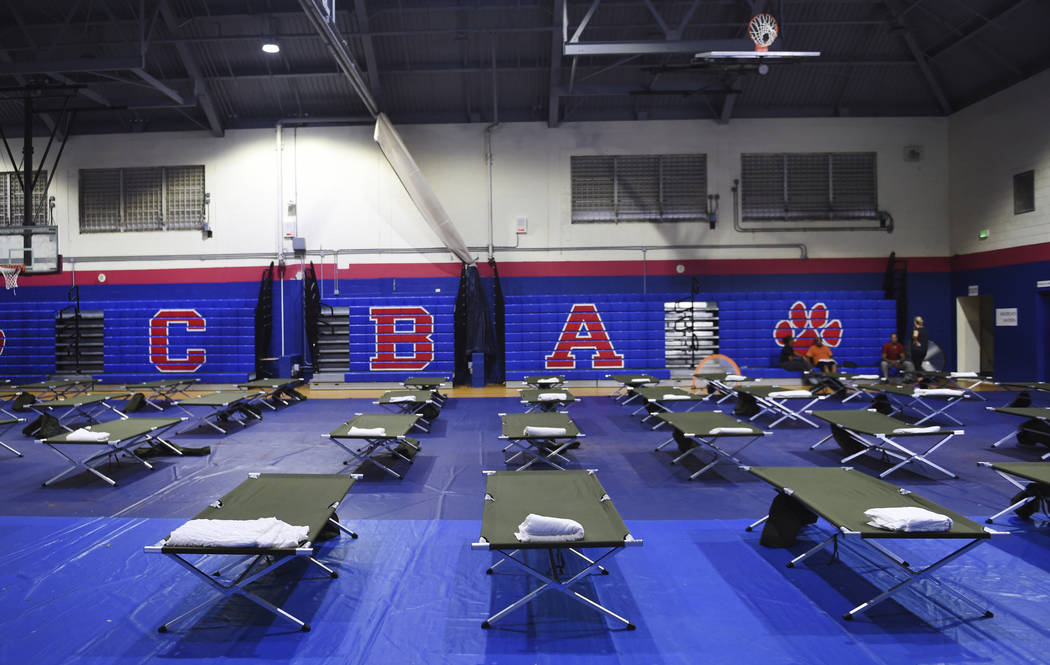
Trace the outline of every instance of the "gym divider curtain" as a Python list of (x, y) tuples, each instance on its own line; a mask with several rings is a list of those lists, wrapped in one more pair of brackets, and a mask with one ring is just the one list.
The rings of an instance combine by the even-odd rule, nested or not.
[(495, 354), (494, 334), (488, 307), (482, 286), (481, 278), (476, 265), (468, 265), (464, 264), (461, 269), (460, 283), (457, 294), (454, 317), (454, 339), (455, 357), (453, 383), (458, 384), (468, 383), (470, 379), (469, 362), (473, 353), (485, 353), (487, 367)]

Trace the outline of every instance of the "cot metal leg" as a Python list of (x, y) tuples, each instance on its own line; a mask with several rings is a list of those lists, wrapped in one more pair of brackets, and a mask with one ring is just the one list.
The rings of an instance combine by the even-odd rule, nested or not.
[(1011, 439), (1016, 439), (1017, 435), (1017, 430), (1012, 431), (997, 441), (990, 445), (991, 448), (996, 448)]
[(351, 530), (347, 527), (333, 518), (329, 518), (329, 522), (343, 532), (349, 535), (351, 538), (356, 539), (359, 537), (357, 533)]
[(828, 543), (833, 542), (837, 543), (838, 533), (835, 533), (830, 536), (802, 554), (789, 561), (786, 565), (788, 568), (792, 568), (815, 553), (823, 549)]
[(769, 518), (769, 514), (763, 517), (747, 526), (745, 530), (748, 532), (753, 531), (757, 527), (764, 524)]
[(815, 449), (827, 441), (833, 438), (833, 435), (829, 435), (809, 447), (810, 451)]
[(997, 519), (1005, 514), (1013, 511), (1036, 499), (1036, 497), (1025, 497), (1009, 506), (1001, 511), (985, 519), (986, 523), (991, 524)]
[(15, 455), (19, 457), (25, 456), (19, 451), (4, 442), (0, 441), (0, 446), (15, 454)]

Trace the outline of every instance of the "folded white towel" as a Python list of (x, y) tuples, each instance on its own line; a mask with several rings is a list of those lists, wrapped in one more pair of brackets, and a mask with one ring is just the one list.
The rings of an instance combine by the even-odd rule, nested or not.
[(911, 427), (897, 428), (893, 430), (893, 434), (918, 434), (935, 433), (941, 431), (940, 426), (930, 426), (928, 427)]
[(630, 380), (630, 383), (635, 384), (640, 384), (649, 383), (653, 380), (649, 378), (639, 377), (635, 377)]
[(66, 437), (66, 441), (85, 442), (104, 442), (108, 441), (110, 437), (110, 433), (102, 431), (92, 431), (85, 428), (80, 428), (69, 433)]
[(561, 401), (568, 399), (568, 395), (563, 392), (558, 393), (542, 393), (538, 394), (537, 399), (542, 402)]
[(855, 380), (877, 380), (881, 378), (878, 374), (858, 374), (851, 377)]
[(537, 384), (556, 384), (561, 382), (557, 377), (547, 377), (545, 378), (541, 378), (536, 381)]
[(528, 436), (536, 437), (563, 436), (567, 434), (567, 428), (558, 427), (526, 426), (523, 431), (523, 435)]
[(544, 516), (530, 513), (518, 527), (515, 537), (522, 542), (562, 542), (582, 540), (585, 536), (583, 526), (573, 519)]
[(746, 376), (735, 374), (728, 374), (725, 378), (726, 381), (743, 381), (748, 380)]
[(386, 432), (384, 427), (366, 428), (351, 426), (348, 431), (349, 436), (360, 436), (364, 437), (371, 436), (385, 436)]
[(785, 399), (796, 398), (811, 397), (812, 395), (808, 390), (784, 390), (782, 391), (773, 391), (768, 394), (768, 397), (773, 398), (780, 398)]
[(866, 510), (864, 514), (872, 519), (867, 524), (880, 528), (893, 531), (915, 532), (932, 531), (950, 531), (953, 523), (950, 517), (919, 507), (891, 507), (889, 508), (877, 508)]
[(268, 517), (251, 520), (233, 520), (199, 519), (190, 520), (172, 532), (166, 542), (167, 546), (201, 547), (242, 547), (249, 548), (282, 549), (294, 548), (307, 539), (308, 527), (290, 525), (274, 517)]
[(708, 433), (711, 435), (728, 434), (726, 435), (737, 434), (749, 434), (754, 433), (754, 430), (748, 427), (718, 427), (711, 429)]
[(977, 378), (979, 373), (972, 371), (958, 371), (956, 372), (951, 372), (949, 377), (956, 378)]
[(672, 393), (668, 393), (663, 395), (660, 401), (681, 401), (694, 399), (692, 395), (684, 394)]
[(412, 395), (396, 395), (388, 398), (388, 402), (393, 403), (413, 402), (417, 399)]
[(931, 389), (915, 388), (912, 394), (917, 397), (928, 396), (962, 396), (965, 391), (954, 389), (946, 389), (942, 388), (938, 389)]

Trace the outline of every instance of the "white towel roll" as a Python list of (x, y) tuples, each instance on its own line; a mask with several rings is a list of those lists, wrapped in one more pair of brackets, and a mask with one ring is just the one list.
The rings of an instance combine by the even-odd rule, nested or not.
[(978, 378), (978, 373), (973, 371), (958, 371), (950, 373), (950, 377), (955, 378)]
[(397, 395), (388, 398), (388, 402), (393, 403), (397, 403), (412, 402), (416, 401), (415, 396), (411, 395)]
[(537, 399), (542, 402), (562, 401), (568, 399), (568, 395), (563, 392), (558, 393), (542, 393), (538, 394)]
[(728, 435), (737, 434), (751, 434), (756, 432), (748, 427), (717, 427), (710, 430), (707, 434), (716, 435), (724, 434)]
[(522, 542), (564, 542), (582, 540), (585, 534), (583, 526), (578, 522), (571, 519), (538, 515), (530, 513), (518, 527), (515, 537)]
[(940, 396), (951, 397), (964, 395), (964, 391), (956, 389), (947, 389), (943, 388), (935, 389), (931, 389), (915, 388), (912, 394), (917, 397), (928, 396)]
[(351, 426), (348, 431), (349, 436), (359, 436), (363, 437), (372, 436), (385, 436), (386, 432), (384, 427), (368, 428), (364, 428), (355, 426)]
[(544, 378), (541, 378), (535, 381), (538, 384), (555, 384), (560, 383), (559, 379), (555, 377), (548, 377)]
[(773, 391), (767, 394), (771, 398), (786, 399), (797, 398), (812, 397), (812, 394), (806, 390), (785, 390), (781, 391)]
[(859, 374), (851, 376), (855, 380), (877, 380), (881, 378), (879, 375), (875, 374)]
[(671, 393), (667, 393), (662, 396), (659, 401), (682, 401), (694, 399), (692, 395), (685, 394)]
[(724, 380), (727, 381), (743, 381), (747, 380), (747, 377), (737, 374), (727, 374)]
[(953, 523), (950, 517), (919, 507), (892, 507), (888, 508), (877, 508), (866, 510), (864, 514), (872, 519), (867, 523), (875, 527), (893, 531), (914, 532), (937, 532), (950, 531)]
[(894, 429), (892, 433), (897, 434), (921, 434), (936, 433), (941, 431), (940, 426), (930, 426), (928, 427), (907, 427)]
[(639, 377), (635, 377), (630, 380), (630, 383), (635, 384), (640, 384), (649, 383), (653, 380), (649, 378)]
[(66, 437), (66, 441), (81, 442), (104, 442), (108, 441), (110, 437), (110, 433), (102, 431), (92, 431), (85, 428), (80, 428), (69, 433)]
[(523, 434), (528, 437), (538, 437), (565, 436), (567, 433), (567, 429), (560, 427), (553, 427), (531, 426), (532, 425), (524, 427)]
[(277, 549), (287, 549), (296, 547), (308, 537), (308, 527), (290, 525), (274, 517), (268, 517), (251, 520), (233, 520), (199, 519), (190, 520), (172, 532), (166, 542), (166, 546), (201, 547), (235, 547)]

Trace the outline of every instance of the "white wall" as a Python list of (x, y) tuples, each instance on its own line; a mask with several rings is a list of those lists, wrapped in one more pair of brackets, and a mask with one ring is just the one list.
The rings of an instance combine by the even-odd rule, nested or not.
[[(952, 229), (951, 252), (960, 254), (1019, 246), (1050, 241), (1050, 122), (1047, 117), (1050, 106), (1050, 71), (1046, 71), (1004, 91), (954, 114), (949, 120), (950, 212)], [(1019, 215), (1013, 213), (1013, 174), (1035, 169), (1035, 211)], [(977, 238), (981, 229), (989, 230), (989, 239), (982, 241)]]
[[(553, 130), (540, 123), (505, 124), (494, 129), (494, 243), (542, 249), (569, 246), (628, 246), (670, 247), (687, 244), (805, 242), (811, 257), (883, 257), (894, 251), (903, 256), (949, 255), (948, 174), (948, 119), (906, 118), (902, 119), (823, 119), (735, 120), (725, 126), (706, 121), (664, 121), (566, 124)], [(306, 238), (308, 249), (436, 247), (441, 243), (420, 218), (371, 137), (371, 127), (322, 127), (283, 130), (283, 193), (278, 193), (278, 165), (274, 130), (231, 131), (220, 140), (203, 133), (73, 136), (53, 184), (63, 254), (69, 257), (181, 254), (220, 255), (247, 252), (276, 252), (285, 202), (298, 203), (298, 234)], [(731, 182), (739, 176), (740, 152), (877, 151), (880, 207), (894, 215), (897, 232), (803, 233), (736, 233), (732, 228)], [(710, 231), (706, 224), (570, 224), (570, 156), (576, 154), (649, 154), (668, 152), (705, 152), (708, 156), (709, 192), (722, 196), (719, 228)], [(191, 164), (205, 164), (213, 239), (203, 240), (198, 232), (79, 234), (76, 175), (80, 168)], [(401, 135), (469, 245), (482, 247), (488, 243), (488, 194), (483, 125), (400, 126)], [(795, 250), (651, 251), (649, 259), (725, 257), (760, 258), (797, 257)], [(568, 253), (536, 252), (497, 255), (503, 261), (639, 259), (638, 251)], [(451, 254), (355, 256), (354, 261), (450, 261)], [(904, 162), (903, 148), (910, 145), (924, 146), (922, 161)], [(519, 216), (528, 217), (529, 233), (516, 239), (513, 225)], [(142, 267), (128, 264), (111, 265), (84, 264), (93, 268)], [(165, 262), (166, 267), (202, 265), (198, 262)], [(207, 265), (253, 263), (224, 259)]]

